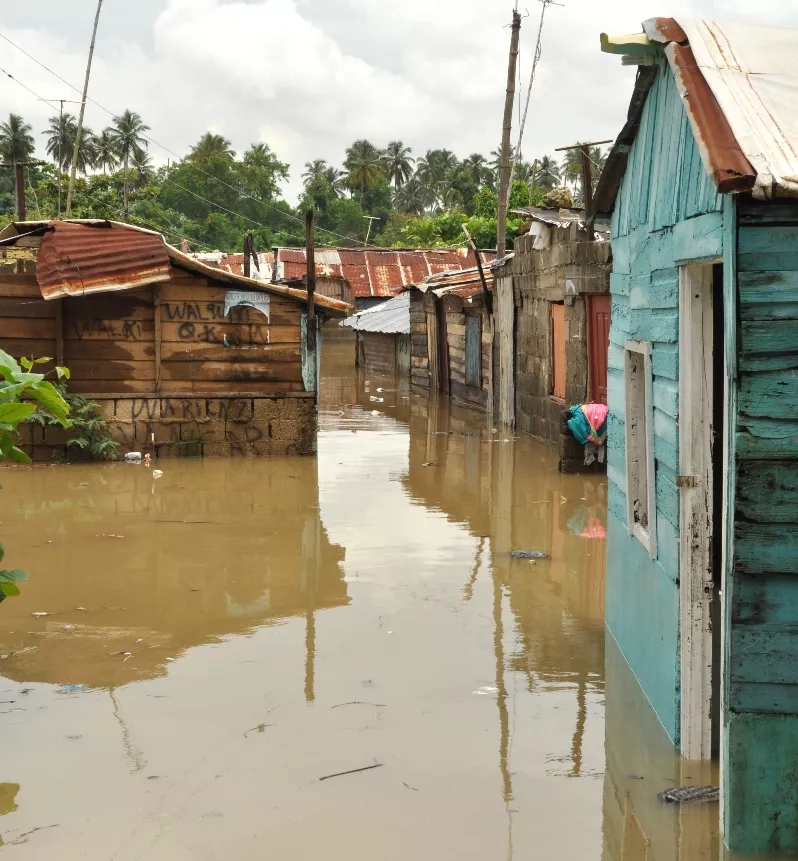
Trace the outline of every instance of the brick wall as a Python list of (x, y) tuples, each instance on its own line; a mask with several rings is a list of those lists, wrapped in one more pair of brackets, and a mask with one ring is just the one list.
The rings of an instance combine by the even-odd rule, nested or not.
[[(120, 455), (134, 451), (155, 453), (156, 458), (187, 457), (254, 457), (276, 455), (312, 455), (316, 449), (317, 417), (314, 396), (215, 398), (96, 398), (111, 426), (112, 435), (120, 444)], [(23, 426), (21, 445), (35, 461), (49, 461), (66, 455), (67, 431), (62, 428), (27, 424)]]

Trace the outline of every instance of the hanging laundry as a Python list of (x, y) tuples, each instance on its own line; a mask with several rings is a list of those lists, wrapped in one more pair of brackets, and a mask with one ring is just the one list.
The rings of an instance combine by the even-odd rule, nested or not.
[(568, 425), (574, 436), (580, 444), (584, 445), (590, 442), (602, 447), (606, 441), (608, 410), (607, 406), (602, 404), (587, 404), (573, 406), (570, 411), (571, 417), (568, 421)]

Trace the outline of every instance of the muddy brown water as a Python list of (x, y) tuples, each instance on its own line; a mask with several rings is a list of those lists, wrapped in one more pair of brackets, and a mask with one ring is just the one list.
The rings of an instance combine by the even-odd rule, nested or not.
[[(345, 346), (325, 355), (318, 459), (166, 461), (160, 481), (146, 467), (121, 464), (55, 467), (3, 472), (0, 527), (8, 564), (31, 572), (21, 596), (0, 605), (1, 835), (8, 858), (107, 861), (303, 859), (481, 861), (532, 857), (629, 861), (718, 858), (717, 804), (689, 809), (662, 808), (655, 797), (664, 787), (715, 780), (714, 770), (680, 764), (604, 629), (605, 481), (598, 477), (560, 476), (551, 450), (529, 439), (488, 433), (483, 418), (463, 408), (413, 395), (394, 381), (354, 372)], [(513, 560), (515, 549), (546, 551), (548, 561)]]

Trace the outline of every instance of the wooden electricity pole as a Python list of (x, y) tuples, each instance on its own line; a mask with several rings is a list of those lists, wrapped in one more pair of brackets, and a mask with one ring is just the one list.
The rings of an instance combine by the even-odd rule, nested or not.
[(72, 161), (66, 208), (66, 218), (70, 216), (75, 183), (78, 160), (81, 142), (87, 97), (92, 63), (99, 21), (103, 0), (98, 0), (98, 4), (94, 24), (87, 65), (86, 74), (77, 128)]
[(314, 212), (312, 209), (307, 212), (306, 219), (306, 278), (308, 299), (307, 300), (307, 342), (308, 352), (315, 352), (316, 342), (315, 299), (316, 278), (315, 257), (314, 218)]
[(516, 8), (513, 13), (512, 30), (505, 104), (502, 140), (498, 208), (497, 245), (497, 260), (503, 259), (506, 254), (506, 221), (509, 199), (511, 167), (511, 148), (512, 116), (515, 97), (516, 78), (521, 22), (521, 16)]

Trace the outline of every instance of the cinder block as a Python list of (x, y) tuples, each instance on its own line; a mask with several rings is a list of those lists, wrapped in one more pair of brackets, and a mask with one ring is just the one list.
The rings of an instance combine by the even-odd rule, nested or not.
[(161, 422), (140, 422), (136, 423), (136, 433), (135, 440), (138, 444), (152, 446), (152, 434), (155, 434), (155, 442), (156, 448), (160, 445), (177, 443), (181, 441), (181, 423), (160, 421)]
[[(259, 425), (264, 425), (277, 417), (278, 409), (278, 399), (270, 398), (259, 398), (254, 400), (254, 410), (253, 414), (254, 422)], [(295, 405), (291, 408), (296, 409)]]
[(249, 399), (214, 399), (206, 401), (206, 414), (208, 418), (215, 419), (222, 421), (250, 422), (252, 418), (252, 401)]
[(261, 442), (269, 442), (268, 429), (256, 424), (243, 424), (239, 422), (233, 422), (227, 421), (225, 428), (225, 438), (227, 442), (248, 445)]
[(212, 458), (217, 457), (231, 457), (231, 447), (229, 443), (205, 443), (202, 447), (204, 457)]
[(47, 426), (43, 429), (44, 433), (44, 443), (48, 445), (59, 446), (65, 446), (69, 438), (69, 431), (59, 425), (57, 426)]
[(201, 420), (205, 418), (207, 414), (207, 403), (205, 399), (195, 398), (162, 398), (160, 403), (161, 419), (165, 421), (182, 421)]

